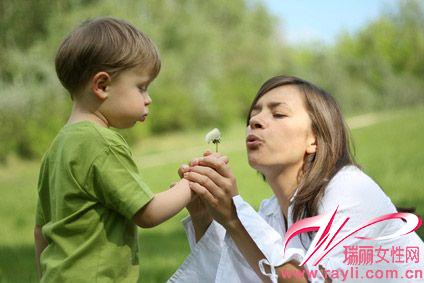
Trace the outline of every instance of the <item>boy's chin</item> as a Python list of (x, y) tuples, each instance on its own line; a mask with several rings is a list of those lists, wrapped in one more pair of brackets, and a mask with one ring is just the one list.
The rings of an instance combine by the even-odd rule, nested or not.
[(127, 129), (135, 126), (136, 123), (140, 121), (130, 121), (132, 122), (121, 123), (117, 123), (111, 124), (111, 127), (118, 129)]

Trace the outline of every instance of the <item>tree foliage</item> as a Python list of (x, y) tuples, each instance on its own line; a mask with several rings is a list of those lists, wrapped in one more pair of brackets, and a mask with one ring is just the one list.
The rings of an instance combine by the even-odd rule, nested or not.
[(14, 152), (23, 157), (39, 157), (46, 149), (69, 115), (71, 101), (55, 76), (53, 60), (57, 48), (65, 35), (83, 20), (100, 16), (112, 16), (128, 20), (152, 38), (159, 48), (163, 63), (162, 71), (149, 89), (153, 100), (149, 121), (144, 125), (123, 132), (131, 142), (147, 135), (196, 127), (215, 126), (224, 127), (235, 120), (244, 118), (249, 105), (261, 83), (271, 76), (282, 73), (296, 75), (309, 80), (329, 91), (335, 96), (346, 112), (360, 112), (423, 102), (424, 46), (424, 6), (418, 1), (401, 1), (394, 10), (383, 11), (379, 17), (354, 34), (341, 34), (334, 45), (289, 46), (284, 43), (277, 20), (269, 12), (260, 1), (237, 0), (231, 1), (163, 0), (123, 1), (73, 0), (55, 1), (49, 0), (21, 1), (0, 1), (0, 159), (5, 160), (8, 154)]

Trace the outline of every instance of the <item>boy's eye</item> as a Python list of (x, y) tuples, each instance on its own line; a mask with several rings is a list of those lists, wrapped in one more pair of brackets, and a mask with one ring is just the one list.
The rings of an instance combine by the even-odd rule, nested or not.
[(142, 87), (138, 87), (141, 92), (146, 92), (147, 91), (147, 87), (145, 86), (140, 86)]

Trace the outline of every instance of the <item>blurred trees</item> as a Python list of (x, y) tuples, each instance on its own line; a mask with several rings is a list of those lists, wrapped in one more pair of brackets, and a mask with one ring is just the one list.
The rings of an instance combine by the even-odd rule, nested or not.
[(146, 135), (168, 131), (210, 126), (224, 127), (236, 119), (243, 119), (253, 97), (263, 81), (276, 74), (293, 74), (309, 80), (329, 91), (337, 98), (345, 112), (362, 112), (423, 102), (424, 48), (424, 19), (423, 4), (417, 1), (401, 1), (395, 10), (383, 11), (380, 17), (354, 34), (341, 34), (333, 46), (287, 46), (281, 37), (277, 20), (268, 12), (260, 1), (244, 0), (225, 1), (167, 0), (119, 1), (47, 0), (31, 1), (21, 0), (17, 1), (0, 1), (0, 160), (5, 160), (9, 153), (14, 152), (23, 157), (39, 157), (47, 148), (50, 142), (67, 119), (70, 109), (70, 99), (55, 76), (53, 60), (57, 47), (70, 30), (85, 19), (100, 16), (112, 16), (128, 20), (145, 33), (158, 45), (163, 63), (161, 72), (150, 88), (152, 98), (151, 115), (147, 123), (123, 132), (131, 142)]
[(334, 46), (320, 47), (311, 47), (295, 52), (292, 72), (300, 76), (308, 78), (332, 93), (338, 100), (345, 112), (356, 113), (410, 105), (424, 102), (424, 6), (422, 2), (410, 0), (411, 1), (400, 1), (395, 9), (382, 11), (380, 17), (369, 23), (356, 33), (352, 34), (345, 33), (340, 34)]

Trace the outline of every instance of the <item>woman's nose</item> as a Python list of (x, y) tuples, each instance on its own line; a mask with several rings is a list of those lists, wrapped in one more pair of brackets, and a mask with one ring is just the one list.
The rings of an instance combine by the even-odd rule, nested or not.
[(249, 125), (251, 129), (256, 129), (265, 127), (264, 126), (264, 124), (262, 120), (258, 118), (258, 115), (254, 115), (256, 116), (251, 117), (249, 121)]

